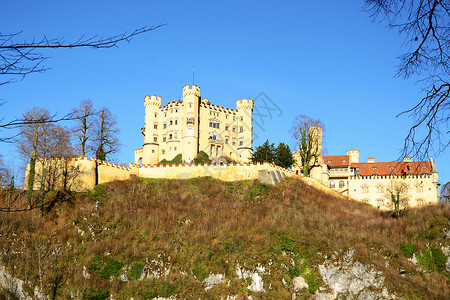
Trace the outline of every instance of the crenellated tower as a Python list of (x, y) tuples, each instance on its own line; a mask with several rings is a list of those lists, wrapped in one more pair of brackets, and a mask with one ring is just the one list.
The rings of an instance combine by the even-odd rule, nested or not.
[(183, 87), (183, 107), (184, 111), (183, 115), (185, 119), (183, 121), (186, 125), (183, 131), (182, 135), (182, 139), (183, 159), (190, 161), (197, 157), (199, 146), (199, 114), (200, 92), (200, 87), (196, 85), (189, 86), (188, 84)]
[(238, 100), (236, 102), (238, 122), (238, 135), (237, 156), (238, 160), (242, 162), (248, 162), (251, 160), (253, 152), (252, 150), (253, 142), (253, 113), (254, 101), (250, 99), (244, 99)]
[(159, 144), (161, 138), (159, 132), (161, 125), (159, 121), (160, 115), (161, 97), (153, 95), (149, 96), (147, 95), (144, 100), (145, 112), (145, 122), (144, 127), (142, 130), (144, 137), (142, 164), (155, 164), (159, 162)]

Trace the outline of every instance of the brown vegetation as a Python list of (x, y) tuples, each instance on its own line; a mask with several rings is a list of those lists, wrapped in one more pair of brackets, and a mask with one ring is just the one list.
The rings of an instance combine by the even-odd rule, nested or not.
[[(252, 294), (236, 279), (235, 268), (238, 263), (248, 269), (253, 269), (259, 263), (267, 266), (269, 261), (273, 262), (270, 275), (264, 275), (264, 280), (272, 284), (272, 288), (264, 296), (253, 293), (253, 297), (286, 298), (290, 295), (280, 282), (290, 274), (282, 265), (289, 265), (290, 257), (303, 256), (313, 268), (335, 253), (339, 254), (354, 248), (356, 259), (372, 264), (386, 276), (389, 290), (405, 297), (417, 296), (424, 299), (443, 298), (450, 293), (448, 273), (420, 271), (409, 262), (400, 249), (400, 243), (414, 243), (416, 255), (430, 247), (448, 243), (442, 230), (449, 227), (450, 207), (439, 205), (407, 210), (401, 218), (396, 219), (363, 203), (331, 197), (295, 179), (286, 179), (275, 187), (247, 181), (228, 183), (209, 178), (199, 178), (187, 180), (168, 180), (134, 179), (97, 186), (90, 194), (73, 194), (70, 201), (56, 202), (50, 212), (41, 219), (36, 212), (0, 214), (0, 249), (2, 262), (17, 276), (37, 287), (42, 282), (46, 291), (50, 291), (56, 275), (61, 274), (65, 277), (61, 293), (65, 297), (76, 291), (81, 293), (88, 286), (106, 290), (122, 298), (145, 299), (138, 291), (155, 292), (169, 290), (183, 298), (190, 298), (204, 294), (213, 295)], [(152, 260), (161, 260), (172, 269), (167, 277), (137, 281), (122, 282), (117, 278), (110, 280), (101, 279), (92, 272), (90, 280), (83, 277), (83, 267), (88, 267), (95, 256), (112, 258), (128, 266), (135, 262), (150, 264)], [(229, 286), (221, 285), (205, 293), (201, 280), (211, 273), (220, 273), (233, 280)], [(182, 276), (179, 272), (186, 272), (187, 276)]]

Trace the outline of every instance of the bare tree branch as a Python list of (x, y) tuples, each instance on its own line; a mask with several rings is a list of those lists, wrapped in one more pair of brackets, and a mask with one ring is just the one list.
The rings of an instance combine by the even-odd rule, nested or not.
[(422, 159), (431, 154), (438, 154), (446, 150), (450, 143), (449, 118), (450, 104), (450, 1), (438, 0), (365, 0), (365, 8), (374, 20), (380, 20), (387, 23), (390, 28), (398, 30), (405, 38), (408, 49), (400, 58), (400, 62), (397, 68), (396, 76), (407, 78), (411, 76), (417, 76), (425, 94), (415, 106), (402, 112), (398, 116), (405, 114), (412, 118), (413, 122), (405, 141), (402, 155), (411, 155)]

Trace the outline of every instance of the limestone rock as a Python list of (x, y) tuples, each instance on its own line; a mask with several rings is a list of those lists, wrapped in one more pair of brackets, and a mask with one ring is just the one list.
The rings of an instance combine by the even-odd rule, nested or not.
[(220, 274), (211, 274), (203, 281), (205, 284), (206, 285), (205, 290), (206, 291), (222, 283), (224, 279), (224, 275)]
[(305, 288), (308, 289), (308, 284), (303, 277), (299, 276), (293, 279), (293, 283), (294, 291), (298, 291)]

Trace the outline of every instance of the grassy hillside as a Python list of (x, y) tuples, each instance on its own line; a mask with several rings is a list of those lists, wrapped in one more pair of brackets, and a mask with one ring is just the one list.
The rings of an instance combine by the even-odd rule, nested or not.
[[(365, 204), (326, 195), (295, 179), (286, 179), (275, 187), (247, 181), (226, 183), (208, 177), (188, 180), (154, 180), (136, 179), (97, 186), (92, 192), (83, 194), (50, 193), (46, 200), (55, 200), (54, 205), (44, 217), (40, 217), (37, 211), (18, 213), (0, 213), (0, 261), (12, 275), (23, 280), (29, 292), (38, 287), (51, 297), (58, 299), (105, 299), (111, 294), (117, 299), (150, 299), (157, 296), (166, 297), (175, 296), (179, 299), (217, 299), (235, 294), (238, 299), (249, 294), (255, 299), (290, 299), (293, 292), (292, 280), (301, 275), (308, 284), (308, 288), (296, 292), (298, 297), (307, 299), (326, 287), (318, 266), (326, 261), (336, 261), (350, 250), (354, 250), (354, 260), (370, 265), (383, 274), (389, 292), (406, 299), (443, 299), (450, 294), (450, 278), (445, 266), (447, 258), (441, 249), (449, 246), (450, 206), (435, 206), (409, 210), (398, 220)], [(255, 284), (255, 277), (238, 275), (256, 271), (262, 279), (264, 292), (257, 292), (248, 287)], [(221, 274), (220, 283), (205, 291), (209, 274)]]

